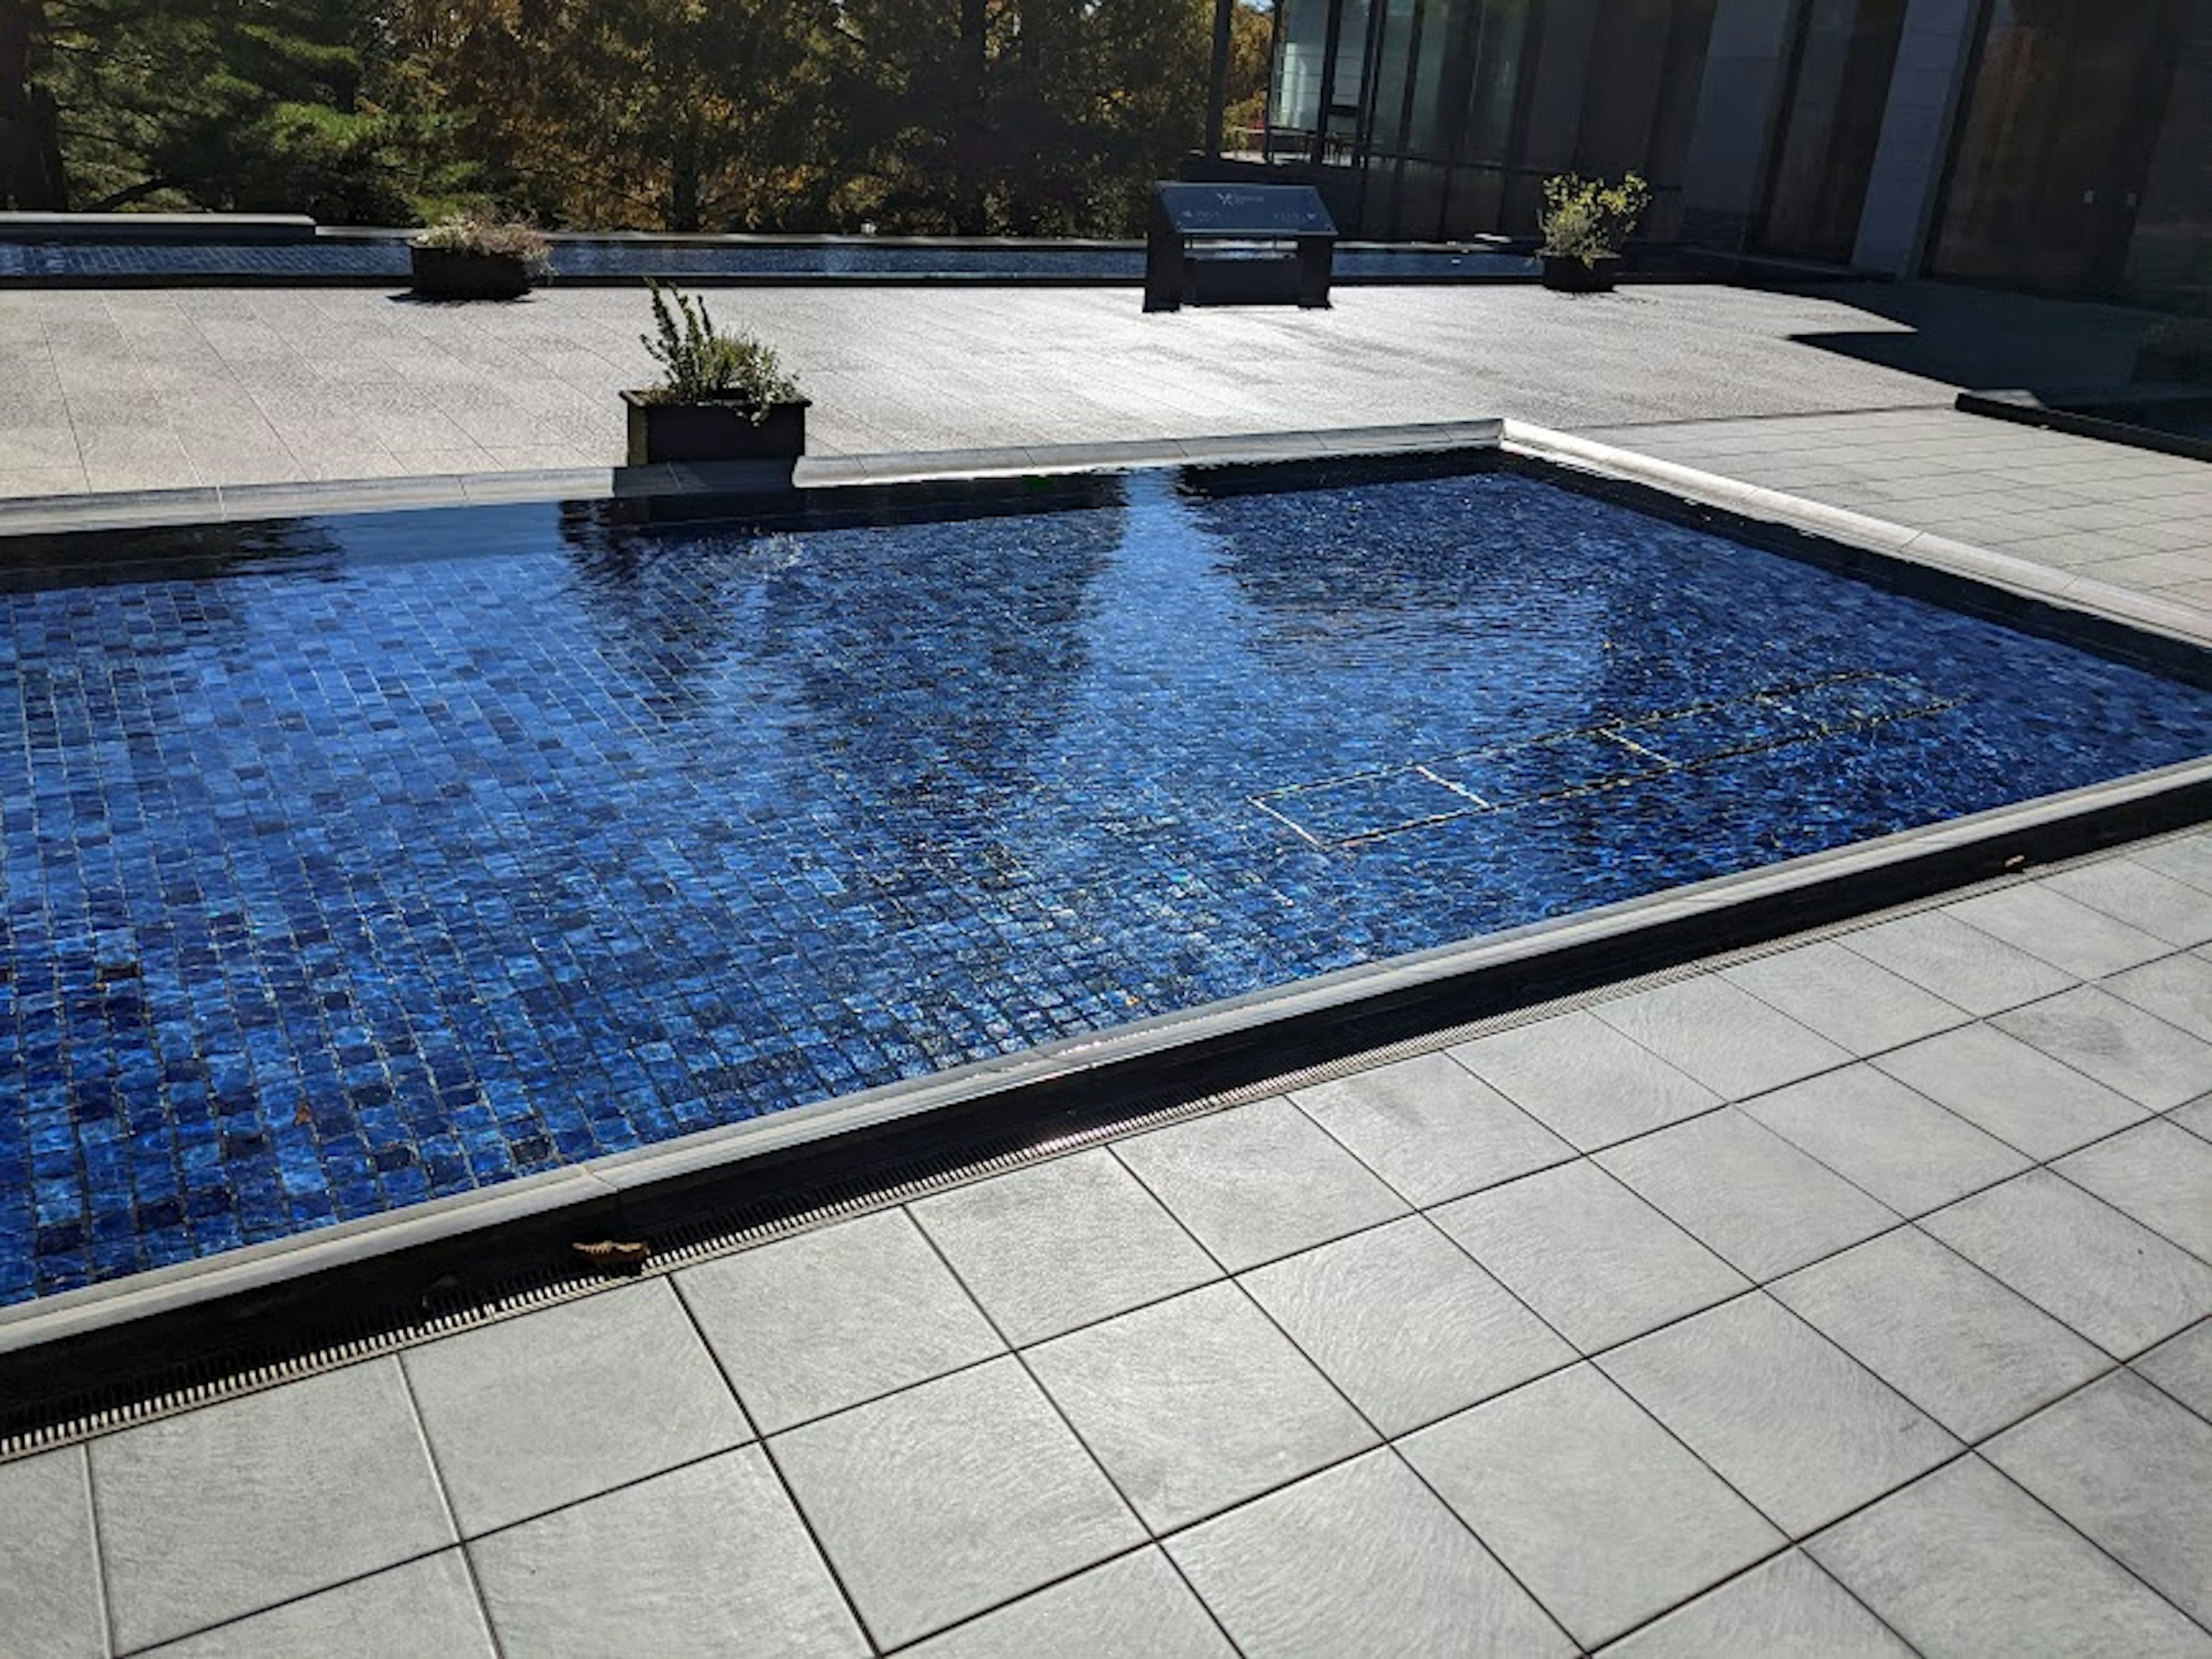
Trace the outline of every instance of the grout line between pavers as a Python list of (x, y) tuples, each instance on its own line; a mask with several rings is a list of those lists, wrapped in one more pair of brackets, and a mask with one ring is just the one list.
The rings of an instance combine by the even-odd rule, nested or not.
[[(714, 1344), (707, 1334), (680, 1283), (681, 1273), (668, 1274), (670, 1288), (695, 1337), (702, 1346), (753, 1438), (750, 1443), (758, 1447), (787, 1501), (870, 1651), (880, 1655), (885, 1650), (860, 1611), (858, 1601), (821, 1538), (776, 1456), (768, 1435), (763, 1432)], [(726, 1448), (709, 1455), (720, 1456), (742, 1449)]]
[(90, 1443), (84, 1443), (72, 1449), (79, 1455), (81, 1473), (92, 1536), (94, 1573), (100, 1618), (100, 1651), (105, 1655), (117, 1652), (112, 1592), (104, 1529), (102, 1526), (96, 1486), (93, 1474)]
[(409, 1413), (431, 1472), (433, 1483), (453, 1535), (453, 1547), (459, 1554), (480, 1620), (495, 1656), (505, 1656), (505, 1648), (488, 1601), (453, 1501), (447, 1485), (445, 1474), (403, 1355), (392, 1355)]

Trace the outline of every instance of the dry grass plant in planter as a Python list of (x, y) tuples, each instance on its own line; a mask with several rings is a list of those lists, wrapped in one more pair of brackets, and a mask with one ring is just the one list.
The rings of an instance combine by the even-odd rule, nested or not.
[(630, 464), (797, 459), (804, 452), (806, 399), (769, 346), (744, 331), (723, 330), (714, 324), (702, 301), (650, 281), (654, 331), (640, 337), (664, 373), (659, 386), (622, 393), (628, 408), (628, 458)]
[(1550, 178), (1545, 185), (1545, 206), (1539, 218), (1543, 238), (1539, 248), (1544, 286), (1559, 291), (1583, 293), (1611, 290), (1625, 241), (1633, 232), (1650, 203), (1650, 190), (1644, 179), (1630, 172), (1617, 185), (1568, 173)]
[(438, 299), (513, 299), (527, 293), (533, 285), (550, 275), (550, 248), (546, 238), (532, 227), (518, 222), (501, 222), (483, 215), (465, 214), (449, 218), (417, 234), (410, 243), (413, 291), (422, 297)]

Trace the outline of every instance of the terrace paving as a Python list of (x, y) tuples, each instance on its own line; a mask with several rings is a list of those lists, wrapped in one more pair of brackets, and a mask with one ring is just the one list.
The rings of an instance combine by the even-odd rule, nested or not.
[[(0, 1640), (33, 1653), (579, 1652), (1251, 1654), (2212, 1653), (2212, 831), (2200, 830), (1820, 938), (1024, 1169), (331, 1372), (0, 1465)], [(1956, 386), (2090, 383), (2124, 373), (2142, 317), (1921, 287), (1792, 295), (1657, 286), (1580, 302), (1516, 288), (1347, 289), (1326, 315), (1219, 312), (1145, 319), (1127, 291), (749, 290), (716, 303), (782, 343), (816, 398), (815, 448), (836, 454), (1515, 416), (2212, 609), (2212, 498), (2202, 465), (1953, 413)], [(646, 378), (637, 295), (553, 289), (515, 307), (423, 307), (362, 290), (50, 293), (0, 292), (0, 496), (613, 464), (621, 441), (611, 390)]]
[[(2199, 830), (1794, 941), (1277, 1097), (1187, 1120), (310, 1377), (0, 1466), (0, 1628), (37, 1654), (720, 1651), (807, 1655), (1778, 1654), (2212, 1654), (2212, 830)], [(1668, 1101), (1658, 1114), (1616, 1109), (1624, 1092)]]
[[(987, 289), (757, 288), (709, 295), (718, 315), (758, 330), (781, 348), (814, 398), (810, 443), (822, 455), (912, 452), (1517, 416), (2142, 589), (2212, 607), (2212, 472), (2199, 463), (1959, 414), (1948, 407), (1958, 387), (2078, 385), (2124, 379), (2147, 314), (1928, 285), (1849, 284), (1796, 294), (1655, 283), (1577, 300), (1522, 285), (1342, 288), (1328, 313), (1219, 309), (1146, 317), (1128, 289)], [(362, 289), (0, 291), (0, 497), (614, 465), (623, 445), (617, 389), (648, 381), (643, 297), (626, 289), (550, 288), (513, 305), (432, 305)]]

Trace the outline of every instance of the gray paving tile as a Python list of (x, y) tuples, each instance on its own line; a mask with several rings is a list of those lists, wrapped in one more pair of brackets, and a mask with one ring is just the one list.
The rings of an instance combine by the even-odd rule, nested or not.
[(2203, 1041), (2212, 1042), (2212, 963), (2197, 953), (2181, 953), (2120, 973), (2103, 981), (2105, 990)]
[(2212, 831), (2201, 830), (2175, 839), (2132, 848), (2130, 855), (2134, 862), (2212, 894)]
[(1300, 1347), (1385, 1435), (1395, 1437), (1576, 1358), (1576, 1352), (1424, 1218), (1408, 1218), (1254, 1271), (1242, 1279), (1245, 1288)]
[(1978, 1440), (2022, 1418), (2109, 1367), (2109, 1357), (2025, 1299), (1917, 1230), (1901, 1228), (1780, 1279), (1768, 1287), (1772, 1294), (1923, 1410), (1962, 1439)]
[(1839, 944), (1976, 1016), (1985, 1016), (2061, 991), (2075, 982), (2071, 975), (1938, 910), (1911, 914), (1842, 936)]
[(1779, 1533), (1594, 1367), (1585, 1363), (1425, 1429), (1401, 1445), (1404, 1456), (1517, 1578), (1580, 1643), (1593, 1647), (1740, 1569), (1785, 1542)]
[(396, 1359), (382, 1358), (149, 1423), (90, 1443), (91, 1472), (117, 1646), (151, 1645), (382, 1568), (456, 1541)]
[(1955, 1439), (1839, 1349), (1762, 1293), (1737, 1299), (1601, 1355), (1595, 1363), (1711, 1467), (1792, 1536), (1801, 1536), (1919, 1474), (1959, 1449)]
[(428, 1556), (151, 1650), (160, 1659), (301, 1659), (301, 1656), (345, 1654), (351, 1659), (495, 1659), (495, 1650), (461, 1551), (455, 1548)]
[(676, 1284), (757, 1425), (766, 1434), (943, 1373), (1004, 1349), (1004, 1345), (903, 1210), (866, 1216), (703, 1264), (675, 1275)]
[(1143, 1528), (1019, 1363), (1008, 1356), (790, 1431), (772, 1441), (774, 1455), (872, 1635), (881, 1646), (906, 1643), (1144, 1542)]
[(2212, 1146), (2165, 1121), (2154, 1121), (2094, 1145), (2055, 1163), (2051, 1167), (2068, 1179), (2202, 1258), (2212, 1261)]
[(650, 1281), (491, 1325), (407, 1352), (401, 1357), (443, 1482), (465, 1537), (483, 1532), (741, 1443), (752, 1435), (711, 1357), (665, 1281)]
[(1168, 1551), (1249, 1659), (1340, 1659), (1352, 1654), (1467, 1656), (1471, 1659), (1572, 1653), (1572, 1645), (1449, 1510), (1394, 1454), (1378, 1449), (1171, 1539)]
[(1432, 1218), (1506, 1286), (1586, 1353), (1605, 1348), (1747, 1290), (1750, 1281), (1590, 1161), (1585, 1160), (1470, 1197), (1437, 1210)]
[(1945, 913), (2082, 978), (2096, 978), (2163, 956), (2172, 945), (2108, 915), (2072, 899), (2046, 883), (2030, 881), (1994, 890), (1943, 907)]
[(1023, 1346), (1192, 1287), (1220, 1275), (1212, 1261), (1120, 1162), (1101, 1147), (964, 1187), (910, 1205), (915, 1218), (1009, 1340)]
[(1966, 1257), (2118, 1358), (2129, 1358), (2212, 1311), (2212, 1268), (2083, 1190), (2045, 1170), (2035, 1170), (1926, 1217), (1919, 1224)]
[(2067, 1398), (1993, 1440), (1982, 1452), (1986, 1458), (2197, 1620), (2212, 1620), (2212, 1425), (2127, 1370), (2121, 1370)]
[(544, 1516), (469, 1545), (502, 1651), (512, 1659), (543, 1655), (599, 1656), (634, 1651), (644, 1639), (655, 1652), (749, 1652), (799, 1656), (866, 1654), (869, 1650), (835, 1583), (761, 1448), (748, 1446)]
[(903, 1651), (913, 1659), (1034, 1659), (1045, 1655), (1083, 1656), (1083, 1659), (1235, 1659), (1235, 1650), (1183, 1579), (1156, 1548), (1117, 1559)]
[(2134, 1360), (2133, 1368), (2170, 1395), (2208, 1419), (2212, 1420), (2212, 1319), (2197, 1324)]
[(1738, 1100), (1850, 1061), (1852, 1055), (1720, 975), (1705, 975), (1599, 1004), (1592, 1011), (1597, 1017), (1728, 1100)]
[(1881, 1052), (1966, 1022), (1969, 1016), (1941, 998), (1829, 939), (1784, 951), (1725, 969), (1721, 976), (1859, 1057)]
[(1485, 1036), (1450, 1050), (1450, 1054), (1577, 1148), (1590, 1150), (1695, 1115), (1719, 1105), (1720, 1097), (1586, 1012), (1577, 1011)]
[(1595, 1161), (1742, 1273), (1757, 1280), (1773, 1277), (1896, 1224), (1899, 1216), (1735, 1107), (1599, 1153)]
[(1407, 1212), (1407, 1205), (1370, 1172), (1285, 1100), (1276, 1099), (1230, 1110), (1115, 1143), (1115, 1153), (1224, 1266), (1234, 1272), (1303, 1249)]
[(2189, 947), (2212, 942), (2212, 894), (2130, 858), (2102, 859), (2044, 878), (2051, 888), (2084, 904), (2109, 914), (2177, 947)]
[(2024, 1155), (1869, 1065), (1859, 1065), (1808, 1079), (1744, 1103), (1744, 1111), (1900, 1214), (1917, 1215), (2022, 1170), (2031, 1163)]
[(0, 1465), (0, 1632), (29, 1654), (64, 1659), (109, 1652), (83, 1448), (71, 1447)]
[(1414, 1205), (1426, 1206), (1572, 1158), (1575, 1150), (1446, 1054), (1420, 1055), (1292, 1094), (1293, 1102)]
[(2200, 1139), (2212, 1140), (2212, 1095), (2207, 1095), (2197, 1101), (2174, 1109), (2166, 1115), (2166, 1121), (2176, 1124), (2195, 1134)]
[(2038, 1161), (2049, 1159), (2149, 1116), (2148, 1109), (1991, 1025), (1978, 1024), (1948, 1032), (1876, 1059), (1874, 1066)]
[(1177, 1527), (1289, 1481), (1375, 1443), (1376, 1436), (1322, 1375), (1235, 1285), (1209, 1286), (1042, 1344), (1025, 1355), (1038, 1380), (1144, 1520), (1157, 1532)]
[(1909, 1659), (1910, 1649), (1801, 1551), (1792, 1549), (1723, 1584), (1607, 1650), (1607, 1659)]
[(2212, 1079), (2212, 1046), (2096, 987), (2086, 986), (1996, 1018), (1996, 1027), (2158, 1112), (2195, 1098)]
[(1815, 1559), (1905, 1639), (1932, 1656), (2051, 1656), (2055, 1659), (2148, 1659), (2148, 1656), (2202, 1656), (2212, 1652), (2212, 1640), (2106, 1555), (1978, 1458), (1959, 1460), (1825, 1533), (1808, 1547)]

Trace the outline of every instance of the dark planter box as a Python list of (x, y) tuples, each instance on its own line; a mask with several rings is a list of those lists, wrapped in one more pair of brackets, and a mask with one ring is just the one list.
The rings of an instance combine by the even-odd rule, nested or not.
[(530, 261), (520, 256), (410, 246), (413, 292), (424, 297), (447, 299), (512, 299), (526, 293), (533, 285), (537, 275)]
[(738, 405), (726, 403), (685, 404), (653, 402), (637, 391), (622, 392), (628, 410), (628, 462), (633, 465), (672, 462), (699, 463), (750, 460), (796, 460), (805, 453), (807, 398), (776, 404), (757, 425)]
[(1594, 264), (1586, 264), (1577, 257), (1541, 254), (1543, 286), (1559, 292), (1585, 293), (1612, 291), (1620, 262), (1618, 256), (1602, 257)]

